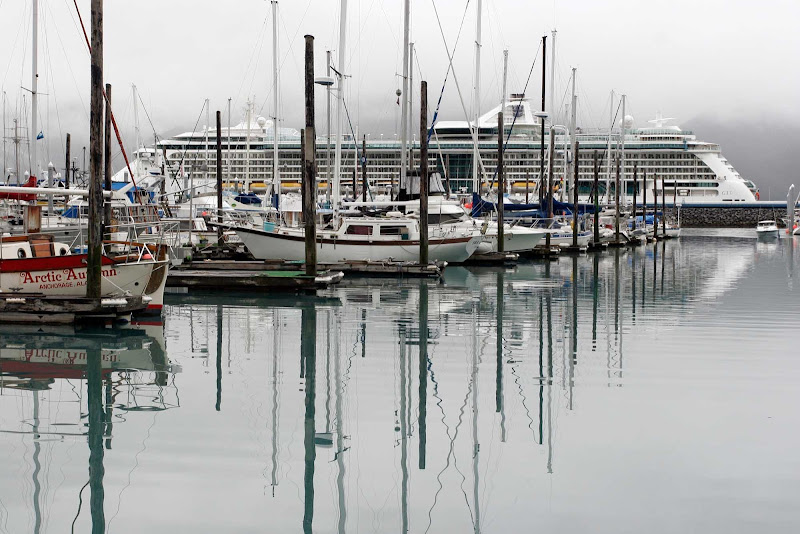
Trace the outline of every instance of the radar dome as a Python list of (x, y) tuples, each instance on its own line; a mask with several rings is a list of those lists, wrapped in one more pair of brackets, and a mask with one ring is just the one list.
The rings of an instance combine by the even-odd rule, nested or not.
[(256, 121), (259, 127), (263, 129), (267, 123), (267, 121), (263, 116), (259, 116)]
[(625, 115), (624, 121), (624, 125), (626, 129), (628, 129), (632, 128), (634, 123), (634, 119), (633, 116), (629, 115)]

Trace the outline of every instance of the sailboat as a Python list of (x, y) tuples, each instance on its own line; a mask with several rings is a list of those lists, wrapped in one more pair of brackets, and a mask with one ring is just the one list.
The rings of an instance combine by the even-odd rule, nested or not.
[[(418, 262), (420, 258), (420, 221), (392, 211), (387, 217), (351, 217), (341, 215), (340, 187), (344, 94), (346, 55), (346, 2), (342, 2), (339, 35), (339, 62), (338, 83), (336, 87), (337, 103), (335, 166), (333, 181), (333, 217), (330, 226), (319, 229), (316, 236), (318, 262), (329, 263), (344, 261), (407, 261)], [(235, 224), (232, 228), (253, 256), (258, 259), (279, 259), (293, 261), (305, 260), (304, 228), (264, 222), (263, 228)], [(456, 227), (437, 226), (430, 229), (429, 242), (429, 258), (434, 261), (461, 262), (467, 260), (476, 250), (483, 239)], [(408, 65), (408, 47), (404, 48), (404, 62)], [(405, 38), (408, 39), (408, 20), (405, 25)], [(406, 170), (404, 165), (401, 173), (405, 177)], [(405, 77), (404, 86), (409, 81)]]

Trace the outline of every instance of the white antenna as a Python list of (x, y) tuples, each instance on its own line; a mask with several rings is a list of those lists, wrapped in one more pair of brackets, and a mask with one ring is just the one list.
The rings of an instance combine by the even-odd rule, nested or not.
[(647, 121), (648, 123), (653, 124), (655, 128), (663, 128), (665, 124), (670, 121), (677, 120), (674, 118), (667, 118), (663, 117), (662, 112), (658, 111), (656, 115), (655, 119)]

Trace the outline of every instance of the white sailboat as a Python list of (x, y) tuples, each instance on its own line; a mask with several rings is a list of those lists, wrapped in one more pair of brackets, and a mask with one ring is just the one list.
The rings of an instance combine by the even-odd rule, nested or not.
[[(340, 186), (343, 107), (346, 60), (345, 47), (347, 4), (346, 0), (341, 0), (339, 56), (336, 91), (337, 103), (335, 166), (332, 193), (333, 217), (329, 227), (318, 228), (316, 237), (318, 262), (331, 263), (345, 261), (382, 261), (386, 260), (419, 262), (420, 256), (420, 234), (419, 221), (396, 212), (390, 217), (350, 217), (342, 216), (341, 190)], [(279, 224), (265, 223), (261, 229), (248, 225), (233, 225), (233, 229), (254, 257), (265, 260), (303, 261), (305, 257), (304, 232), (303, 228)], [(466, 231), (454, 226), (435, 226), (429, 230), (429, 258), (434, 261), (463, 262), (476, 251), (483, 238), (474, 236), (472, 231)], [(408, 18), (404, 23), (406, 42), (408, 39)], [(404, 64), (408, 63), (408, 46), (404, 50)], [(407, 173), (404, 165), (401, 169), (402, 176)]]

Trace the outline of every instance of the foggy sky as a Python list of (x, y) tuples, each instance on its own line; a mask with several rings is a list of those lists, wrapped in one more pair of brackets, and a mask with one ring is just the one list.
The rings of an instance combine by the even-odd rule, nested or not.
[[(611, 89), (628, 95), (628, 111), (640, 126), (660, 111), (680, 124), (711, 122), (721, 125), (761, 124), (764, 117), (773, 117), (796, 134), (800, 110), (793, 100), (800, 91), (800, 73), (792, 67), (800, 50), (800, 37), (793, 27), (800, 14), (800, 4), (786, 0), (768, 0), (757, 5), (745, 0), (565, 1), (483, 0), (481, 110), (485, 112), (499, 102), (503, 48), (509, 49), (509, 92), (522, 92), (542, 36), (557, 27), (555, 102), (558, 110), (566, 103), (570, 68), (578, 68), (579, 124), (585, 127), (607, 127)], [(119, 0), (105, 3), (105, 79), (113, 85), (114, 109), (127, 144), (133, 143), (132, 83), (137, 85), (147, 113), (139, 111), (143, 135), (151, 140), (153, 127), (162, 135), (204, 127), (203, 100), (209, 97), (212, 111), (226, 109), (230, 97), (234, 124), (242, 117), (246, 99), (254, 99), (257, 114), (272, 117), (272, 22), (270, 1), (261, 0), (212, 1), (208, 0)], [(402, 0), (349, 0), (345, 71), (348, 75), (346, 97), (354, 127), (362, 133), (394, 135), (399, 114), (395, 93), (402, 68)], [(63, 134), (70, 130), (80, 148), (88, 137), (89, 57), (71, 0), (40, 0), (40, 41), (39, 64), (40, 115), (49, 151), (40, 148), (50, 160), (63, 160)], [(467, 111), (471, 116), (476, 2), (464, 0), (412, 0), (412, 37), (418, 53), (414, 87), (422, 77), (429, 82), (429, 102), (435, 104), (447, 69), (447, 55), (432, 6), (437, 8), (448, 45), (452, 49), (467, 7), (454, 59), (455, 73)], [(316, 72), (325, 72), (325, 49), (333, 49), (333, 62), (337, 61), (339, 2), (335, 0), (281, 0), (278, 19), (281, 102), (278, 113), (284, 127), (302, 126), (302, 70), (303, 34), (315, 35)], [(30, 0), (0, 1), (0, 81), (8, 96), (7, 123), (22, 105), (20, 85), (30, 88)], [(733, 153), (723, 142), (723, 153), (736, 166), (765, 152), (753, 143), (769, 148), (769, 136), (727, 131), (729, 139), (749, 138), (741, 147), (757, 155)], [(441, 120), (465, 120), (452, 74), (442, 100)], [(537, 103), (540, 97), (540, 53), (526, 91)], [(764, 186), (767, 180), (788, 183), (794, 176), (750, 176)], [(322, 91), (318, 91), (318, 128), (323, 126), (325, 109)], [(89, 0), (78, 0), (85, 24), (89, 26)], [(699, 137), (712, 142), (719, 128), (705, 132), (694, 127)], [(790, 156), (770, 149), (770, 158)], [(772, 164), (764, 158), (758, 166)]]

